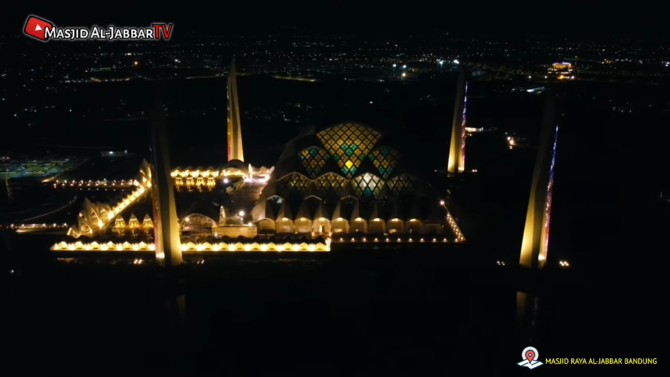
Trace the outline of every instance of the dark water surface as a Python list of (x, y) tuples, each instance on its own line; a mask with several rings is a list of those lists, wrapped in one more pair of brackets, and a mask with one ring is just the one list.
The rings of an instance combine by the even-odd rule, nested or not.
[[(518, 372), (521, 349), (533, 344), (544, 357), (659, 357), (659, 349), (649, 343), (657, 326), (660, 330), (660, 302), (652, 299), (652, 291), (637, 289), (634, 284), (600, 283), (574, 273), (555, 271), (539, 283), (519, 284), (512, 270), (454, 267), (445, 258), (369, 259), (330, 256), (318, 258), (285, 258), (261, 261), (250, 258), (185, 266), (179, 283), (166, 283), (151, 266), (66, 265), (32, 270), (20, 277), (7, 281), (4, 297), (4, 338), (9, 347), (9, 369), (22, 372), (34, 368), (51, 371), (87, 370), (92, 374), (118, 368), (129, 371), (189, 371), (210, 370), (237, 375), (253, 375), (300, 370), (321, 375), (402, 373), (442, 374), (469, 366), (473, 372)], [(526, 316), (524, 326), (517, 325), (517, 289), (536, 290), (539, 304), (534, 328), (529, 325), (533, 319)], [(654, 366), (639, 366), (637, 370), (643, 375)]]

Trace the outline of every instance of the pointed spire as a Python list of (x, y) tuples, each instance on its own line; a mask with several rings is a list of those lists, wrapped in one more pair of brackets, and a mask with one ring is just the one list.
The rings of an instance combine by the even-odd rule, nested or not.
[(392, 199), (391, 205), (391, 209), (389, 217), (389, 220), (398, 219), (401, 217), (399, 209), (399, 205), (396, 199)]
[(235, 160), (245, 161), (244, 160), (239, 104), (239, 100), (237, 86), (237, 74), (235, 64), (235, 57), (233, 57), (228, 77), (227, 100), (227, 129), (228, 151), (228, 161)]
[(219, 217), (219, 223), (224, 224), (225, 224), (226, 215), (225, 210), (223, 206), (220, 206)]
[(351, 215), (350, 222), (352, 222), (361, 217), (360, 214), (360, 201), (356, 200), (356, 204), (355, 204)]
[(553, 88), (549, 87), (545, 93), (546, 99), (537, 157), (532, 181), (519, 263), (525, 267), (535, 269), (544, 267), (547, 259), (551, 205), (552, 201), (553, 178), (556, 153), (556, 146), (558, 127), (555, 123), (554, 108), (554, 95)]
[(156, 94), (152, 128), (152, 159), (151, 192), (153, 211), (155, 254), (160, 266), (168, 268), (182, 265), (183, 257), (181, 249), (180, 228), (178, 223), (174, 193), (174, 181), (171, 176), (170, 151), (166, 126), (163, 97), (165, 92), (160, 84), (156, 87)]
[(461, 62), (459, 65), (459, 73), (457, 86), (456, 99), (454, 110), (448, 166), (447, 172), (453, 174), (464, 172), (465, 167), (465, 141), (466, 137), (465, 126), (465, 118), (467, 95), (467, 84), (465, 78), (465, 67)]
[(323, 218), (328, 219), (328, 213), (323, 201), (321, 200), (319, 203), (314, 215), (315, 220)]
[(303, 200), (299, 208), (296, 218), (306, 218), (311, 220), (312, 218), (310, 206), (309, 207), (309, 202), (305, 200)]
[(148, 213), (144, 216), (142, 224), (142, 229), (145, 233), (149, 233), (154, 228), (153, 226), (153, 222), (151, 218)]
[(264, 218), (271, 219), (275, 219), (276, 217), (273, 210), (272, 206), (270, 205), (269, 204), (267, 200), (263, 201), (265, 202), (264, 206), (265, 206)]
[(337, 219), (342, 218), (342, 214), (341, 207), (342, 202), (343, 201), (339, 200), (333, 212), (333, 214), (331, 218), (332, 221), (336, 221)]
[(412, 202), (410, 209), (410, 220), (414, 219), (419, 220), (424, 220), (422, 215), (421, 210), (417, 202)]
[(132, 229), (137, 228), (140, 226), (138, 219), (134, 213), (132, 213), (130, 217), (128, 222), (128, 226)]
[(373, 206), (370, 216), (369, 220), (372, 220), (380, 218), (379, 213), (378, 203), (375, 199)]
[(277, 215), (276, 220), (279, 221), (285, 218), (292, 220), (293, 220), (293, 217), (289, 206), (288, 205), (286, 200), (283, 200)]

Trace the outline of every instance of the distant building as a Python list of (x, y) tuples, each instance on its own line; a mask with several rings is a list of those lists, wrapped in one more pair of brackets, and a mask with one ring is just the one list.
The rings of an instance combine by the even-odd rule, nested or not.
[(102, 151), (100, 152), (102, 156), (102, 157), (111, 158), (127, 156), (129, 155), (127, 150), (123, 150), (125, 151)]
[(574, 67), (572, 63), (566, 62), (557, 62), (559, 63), (554, 63), (549, 67), (548, 72), (548, 76), (553, 78), (557, 78), (561, 80), (574, 79)]

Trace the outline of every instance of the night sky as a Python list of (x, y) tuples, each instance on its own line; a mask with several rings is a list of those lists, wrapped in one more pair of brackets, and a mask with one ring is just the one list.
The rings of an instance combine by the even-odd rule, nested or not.
[(370, 1), (339, 1), (262, 2), (250, 1), (226, 2), (124, 2), (120, 1), (95, 3), (79, 1), (57, 2), (52, 1), (4, 2), (0, 7), (1, 31), (5, 33), (19, 33), (28, 14), (34, 14), (50, 20), (60, 26), (89, 26), (93, 25), (142, 26), (161, 21), (175, 23), (175, 30), (201, 30), (225, 32), (287, 29), (291, 27), (345, 32), (366, 31), (410, 31), (417, 30), (472, 31), (496, 34), (554, 33), (559, 34), (584, 32), (607, 35), (619, 32), (659, 36), (668, 34), (663, 12), (636, 2), (634, 6), (625, 3), (599, 2), (595, 5), (571, 2), (516, 2), (512, 5), (508, 2), (446, 2), (408, 1), (392, 2)]

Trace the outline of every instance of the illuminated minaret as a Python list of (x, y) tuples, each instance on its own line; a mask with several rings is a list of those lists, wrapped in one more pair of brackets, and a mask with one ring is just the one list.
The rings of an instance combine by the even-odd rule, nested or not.
[(152, 183), (151, 187), (153, 207), (155, 249), (156, 257), (160, 265), (164, 267), (174, 267), (183, 263), (181, 247), (180, 232), (175, 205), (173, 181), (171, 177), (168, 140), (166, 133), (166, 126), (162, 95), (163, 91), (159, 88), (157, 91), (155, 112), (153, 116), (152, 134), (153, 170), (151, 179)]
[(449, 158), (448, 163), (448, 173), (454, 174), (463, 172), (465, 168), (465, 143), (466, 139), (465, 122), (467, 94), (467, 84), (465, 80), (465, 67), (460, 62), (455, 106), (453, 119)]
[(227, 130), (228, 152), (228, 161), (235, 160), (244, 161), (240, 114), (239, 107), (239, 98), (237, 88), (237, 73), (235, 67), (235, 58), (233, 57), (228, 77), (227, 100), (228, 104), (227, 111)]
[(543, 268), (546, 264), (550, 230), (550, 221), (553, 185), (558, 127), (555, 123), (554, 108), (554, 99), (553, 88), (547, 87), (546, 100), (536, 162), (533, 175), (521, 250), (520, 261), (521, 266), (533, 269)]

